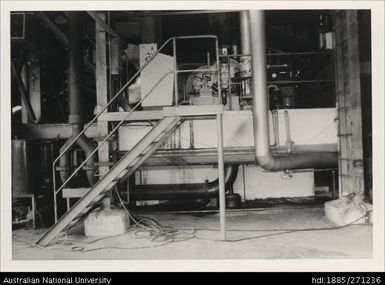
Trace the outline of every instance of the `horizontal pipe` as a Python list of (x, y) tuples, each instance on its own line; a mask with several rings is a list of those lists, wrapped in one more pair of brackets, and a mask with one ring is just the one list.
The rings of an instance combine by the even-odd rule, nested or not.
[(135, 200), (158, 200), (189, 199), (208, 199), (209, 197), (207, 190), (207, 187), (205, 183), (197, 183), (193, 184), (153, 184), (139, 185), (135, 185), (135, 189), (130, 196)]
[[(218, 178), (213, 181), (202, 183), (169, 184), (155, 184), (139, 185), (135, 185), (135, 190), (131, 192), (131, 197), (135, 200), (170, 200), (181, 199), (179, 200), (188, 199), (207, 199), (217, 197), (219, 192), (219, 180)], [(227, 167), (225, 173), (225, 189), (228, 190), (234, 183), (238, 173), (238, 165), (231, 165)]]
[(255, 148), (255, 154), (257, 163), (265, 170), (274, 171), (293, 169), (318, 168), (330, 168), (337, 165), (337, 154), (333, 153), (317, 152), (286, 156), (273, 156), (269, 148), (268, 101), (266, 72), (265, 19), (263, 11), (259, 10), (249, 11), (250, 38), (252, 61), (252, 85), (253, 107), (254, 132)]

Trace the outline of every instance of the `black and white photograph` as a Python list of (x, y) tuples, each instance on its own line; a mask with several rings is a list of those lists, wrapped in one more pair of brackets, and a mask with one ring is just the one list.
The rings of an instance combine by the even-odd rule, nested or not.
[[(170, 1), (71, 1), (1, 1), (1, 157), (2, 267), (14, 270), (79, 270), (95, 261), (99, 267), (90, 270), (110, 270), (102, 265), (115, 264), (119, 271), (152, 270), (217, 270), (276, 271), (275, 262), (280, 260), (279, 270), (340, 270), (377, 271), (384, 267), (384, 185), (383, 181), (384, 113), (384, 3), (380, 1), (324, 1), (312, 7), (310, 1), (246, 1), (222, 3)], [(14, 269), (18, 264), (30, 264), (31, 268)], [(226, 266), (221, 269), (216, 262), (224, 262)]]

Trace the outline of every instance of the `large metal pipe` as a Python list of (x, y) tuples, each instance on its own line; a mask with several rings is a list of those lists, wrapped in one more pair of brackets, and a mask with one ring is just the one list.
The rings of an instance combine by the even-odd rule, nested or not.
[[(136, 185), (134, 191), (131, 192), (131, 197), (135, 200), (173, 200), (178, 199), (182, 200), (187, 199), (207, 199), (217, 197), (219, 192), (219, 179), (217, 179), (209, 182), (201, 183), (173, 184), (156, 184), (140, 185)], [(238, 173), (238, 165), (230, 165), (226, 167), (225, 174), (225, 189), (228, 190), (232, 187), (233, 183), (234, 183)]]
[(96, 179), (95, 174), (94, 176), (95, 170), (95, 162), (97, 162), (97, 157), (96, 153), (91, 156), (89, 155), (95, 150), (96, 146), (83, 134), (78, 138), (77, 143), (83, 151), (85, 153), (85, 157), (86, 157), (90, 156), (84, 167), (85, 170), (87, 175), (88, 182), (92, 185), (95, 183)]
[(68, 12), (69, 26), (69, 118), (68, 116), (69, 123), (82, 123), (82, 105), (83, 83), (83, 56), (82, 33), (82, 20), (80, 12)]
[(296, 155), (284, 156), (278, 156), (274, 157), (270, 151), (269, 146), (268, 102), (266, 71), (265, 21), (264, 11), (258, 10), (249, 11), (250, 43), (252, 62), (252, 84), (253, 110), (255, 149), (256, 159), (259, 165), (266, 170), (275, 171), (293, 169), (318, 168), (330, 168), (337, 165), (337, 153), (317, 152)]
[(248, 55), (250, 54), (250, 41), (249, 22), (249, 18), (248, 11), (241, 11), (240, 14), (240, 23), (241, 43), (241, 54)]
[[(59, 163), (60, 177), (63, 182), (67, 180), (71, 174), (71, 170), (70, 163), (71, 165), (70, 156), (70, 152), (75, 148), (76, 144), (81, 148), (87, 158), (91, 154), (96, 147), (92, 143), (85, 135), (81, 135), (78, 139), (76, 143), (60, 158)], [(94, 165), (97, 160), (97, 155), (95, 154), (89, 158), (84, 168), (86, 170), (88, 182), (92, 185), (95, 183), (95, 177), (94, 175), (95, 171), (95, 167)], [(83, 125), (77, 124), (72, 125), (73, 130), (73, 134), (64, 144), (60, 150), (61, 153), (83, 129)]]
[[(69, 101), (69, 111), (68, 120), (71, 125), (72, 123), (72, 135), (61, 148), (60, 153), (64, 150), (83, 129), (83, 110), (82, 105), (83, 83), (83, 56), (82, 33), (82, 19), (81, 12), (68, 12), (69, 26)], [(75, 143), (60, 159), (60, 177), (63, 182), (68, 179), (71, 173), (69, 152), (73, 150), (75, 146)], [(87, 158), (92, 153), (95, 147), (89, 139), (84, 134), (79, 137), (76, 143), (84, 152)], [(87, 162), (85, 167), (89, 183), (93, 185), (95, 181), (94, 173), (95, 171), (94, 164), (98, 158), (94, 154)]]

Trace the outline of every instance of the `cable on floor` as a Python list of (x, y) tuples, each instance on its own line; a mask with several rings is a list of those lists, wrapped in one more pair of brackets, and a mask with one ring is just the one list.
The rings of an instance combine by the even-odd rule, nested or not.
[[(224, 242), (237, 242), (256, 239), (273, 236), (286, 234), (298, 232), (317, 231), (337, 230), (345, 228), (352, 225), (357, 222), (364, 218), (367, 218), (373, 209), (369, 210), (363, 215), (349, 223), (345, 225), (340, 226), (317, 228), (292, 229), (260, 229), (256, 230), (240, 229), (236, 229), (230, 230), (232, 229), (225, 230), (229, 232), (231, 231), (236, 232), (258, 232), (256, 231), (263, 232), (275, 232), (275, 233), (258, 236), (238, 239), (231, 240), (227, 240)], [(212, 229), (196, 228), (197, 231), (220, 231), (217, 229)], [(216, 241), (220, 241), (222, 240), (217, 240), (205, 238), (200, 238), (202, 237), (195, 236), (195, 238), (203, 240)], [(366, 224), (360, 224), (361, 226)]]
[[(136, 238), (145, 239), (159, 244), (149, 246), (129, 247), (112, 246), (88, 249), (83, 246), (72, 246), (71, 251), (86, 252), (107, 249), (143, 249), (164, 246), (170, 243), (186, 241), (195, 238), (196, 229), (190, 228), (180, 228), (169, 226), (164, 226), (155, 220), (147, 217), (139, 216), (134, 216), (126, 207), (116, 187), (115, 189), (116, 197), (117, 197), (121, 205), (125, 211), (128, 217), (135, 224), (123, 235), (132, 235)], [(84, 243), (81, 245), (95, 243), (95, 242), (107, 239), (112, 237), (103, 237), (90, 242)]]
[[(130, 219), (134, 222), (133, 226), (129, 228), (128, 232), (124, 235), (132, 235), (136, 238), (143, 238), (156, 243), (150, 246), (127, 247), (111, 246), (87, 249), (84, 245), (89, 244), (93, 244), (99, 241), (117, 237), (122, 235), (118, 235), (99, 238), (89, 242), (84, 242), (80, 245), (72, 246), (69, 251), (84, 252), (95, 251), (109, 249), (120, 249), (124, 250), (137, 249), (143, 249), (164, 246), (173, 242), (181, 242), (196, 238), (196, 239), (212, 241), (223, 241), (213, 239), (203, 238), (196, 235), (197, 232), (202, 231), (219, 231), (219, 229), (205, 228), (181, 228), (163, 225), (151, 218), (140, 216), (134, 216), (125, 206), (117, 190), (116, 189), (117, 196), (122, 206)], [(341, 226), (317, 228), (291, 229), (227, 229), (227, 232), (274, 232), (274, 233), (263, 235), (232, 240), (227, 240), (224, 242), (238, 242), (285, 234), (297, 232), (316, 231), (337, 230), (345, 228), (352, 225), (362, 219), (368, 216), (373, 210), (368, 210), (365, 214), (345, 225)], [(41, 249), (56, 249), (68, 244), (71, 239), (66, 233), (60, 233), (56, 238), (55, 245), (44, 247), (16, 239), (16, 236), (13, 236), (16, 241), (25, 243), (26, 245), (13, 247), (35, 247)]]

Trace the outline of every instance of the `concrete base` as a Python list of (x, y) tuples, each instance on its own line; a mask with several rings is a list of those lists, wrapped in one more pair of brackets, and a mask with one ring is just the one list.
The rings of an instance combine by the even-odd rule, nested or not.
[(123, 234), (127, 232), (129, 225), (129, 218), (124, 210), (110, 209), (105, 209), (89, 214), (86, 218), (84, 222), (85, 236), (110, 236)]
[(360, 199), (355, 199), (354, 196), (349, 196), (347, 197), (343, 197), (342, 199), (330, 201), (325, 203), (325, 214), (327, 218), (335, 224), (339, 226), (344, 226), (352, 223), (356, 224), (371, 223), (372, 211), (372, 205), (364, 202)]

